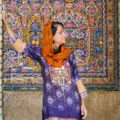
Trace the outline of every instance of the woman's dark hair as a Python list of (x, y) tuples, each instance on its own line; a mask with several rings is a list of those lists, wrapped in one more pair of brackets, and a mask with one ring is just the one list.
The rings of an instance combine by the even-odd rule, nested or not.
[(63, 24), (60, 22), (52, 22), (51, 31), (52, 29), (52, 35), (54, 36), (57, 30), (58, 25), (61, 25), (63, 28)]
[[(63, 24), (60, 22), (52, 22), (51, 31), (52, 29), (52, 35), (54, 36), (57, 30), (58, 25), (61, 25), (63, 28)], [(62, 51), (61, 50), (62, 45), (60, 45), (58, 49), (54, 49), (54, 53), (56, 54)], [(53, 42), (54, 44), (54, 41)]]

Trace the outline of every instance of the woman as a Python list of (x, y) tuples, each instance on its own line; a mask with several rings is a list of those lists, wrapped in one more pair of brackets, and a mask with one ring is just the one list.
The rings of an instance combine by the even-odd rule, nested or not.
[(75, 58), (74, 52), (69, 48), (66, 48), (64, 45), (66, 41), (66, 35), (63, 30), (63, 24), (58, 22), (53, 22), (49, 21), (44, 27), (43, 35), (42, 40), (41, 46), (37, 47), (30, 44), (25, 44), (27, 43), (22, 42), (21, 38), (18, 38), (18, 37), (12, 30), (7, 22), (5, 18), (5, 9), (3, 5), (3, 12), (2, 10), (3, 16), (3, 21), (7, 31), (9, 35), (12, 39), (10, 39), (10, 41), (15, 50), (26, 55), (39, 62), (42, 68), (43, 72), (43, 101), (42, 116), (42, 120), (81, 120), (86, 118), (87, 114), (87, 112), (85, 102), (86, 97), (87, 99), (88, 93), (87, 95), (87, 90), (83, 84), (78, 74)]

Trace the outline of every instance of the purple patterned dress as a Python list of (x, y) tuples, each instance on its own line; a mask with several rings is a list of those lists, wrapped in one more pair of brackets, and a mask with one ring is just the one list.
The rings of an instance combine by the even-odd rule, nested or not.
[(53, 67), (49, 65), (48, 65), (41, 52), (41, 47), (36, 47), (29, 44), (27, 44), (25, 48), (23, 53), (27, 56), (28, 56), (35, 60), (39, 62), (42, 68), (43, 72), (43, 101), (42, 116), (42, 120), (82, 120), (81, 109), (81, 96), (78, 91), (76, 84), (76, 81), (80, 79), (78, 75), (78, 71), (77, 70), (75, 57), (74, 53), (71, 53), (71, 54), (68, 61), (65, 61), (63, 66), (60, 68)]

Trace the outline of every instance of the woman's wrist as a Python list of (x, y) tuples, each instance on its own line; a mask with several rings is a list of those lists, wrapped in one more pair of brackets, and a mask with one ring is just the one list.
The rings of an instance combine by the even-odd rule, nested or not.
[(82, 104), (85, 104), (85, 99), (83, 99), (81, 100)]
[(84, 100), (88, 97), (88, 93), (86, 88), (84, 91), (80, 92), (81, 99)]

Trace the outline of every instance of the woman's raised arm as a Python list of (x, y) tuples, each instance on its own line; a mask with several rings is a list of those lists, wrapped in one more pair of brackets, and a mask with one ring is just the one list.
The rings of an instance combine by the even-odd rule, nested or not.
[(9, 35), (11, 39), (10, 40), (11, 45), (15, 48), (15, 50), (21, 53), (22, 53), (26, 45), (26, 43), (22, 42), (23, 41), (19, 38), (18, 37), (13, 31), (10, 27), (6, 19), (5, 15), (6, 13), (4, 5), (3, 5), (2, 9), (3, 8), (2, 12), (2, 16), (3, 22)]

